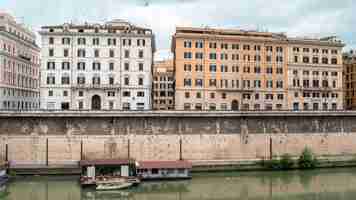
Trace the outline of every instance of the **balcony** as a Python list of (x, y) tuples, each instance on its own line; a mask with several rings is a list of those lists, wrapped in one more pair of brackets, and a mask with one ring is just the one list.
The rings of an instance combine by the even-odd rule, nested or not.
[(120, 89), (121, 87), (121, 85), (119, 84), (74, 84), (73, 86), (72, 84), (72, 89)]
[(254, 92), (254, 89), (252, 88), (216, 88), (217, 91), (233, 92), (246, 92), (250, 93)]

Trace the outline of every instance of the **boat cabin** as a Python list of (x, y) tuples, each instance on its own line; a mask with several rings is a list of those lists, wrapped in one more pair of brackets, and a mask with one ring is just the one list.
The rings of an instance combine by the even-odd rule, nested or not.
[(190, 162), (181, 160), (183, 161), (142, 161), (138, 162), (137, 170), (137, 174), (141, 179), (146, 180), (150, 180), (171, 179), (187, 179), (191, 178), (191, 173), (192, 165)]
[(82, 185), (95, 185), (99, 181), (103, 181), (112, 179), (125, 177), (127, 178), (136, 176), (136, 165), (134, 160), (130, 160), (111, 159), (113, 160), (80, 160), (80, 166), (82, 170), (82, 175), (80, 181)]

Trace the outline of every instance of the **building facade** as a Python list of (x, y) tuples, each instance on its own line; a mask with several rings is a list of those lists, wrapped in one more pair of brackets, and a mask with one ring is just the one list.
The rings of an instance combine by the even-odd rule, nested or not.
[(288, 76), (288, 100), (289, 108), (295, 110), (340, 110), (344, 108), (343, 103), (343, 84), (342, 80), (343, 74), (342, 53), (343, 43), (335, 37), (325, 37), (327, 38), (316, 39), (294, 38), (289, 38)]
[(6, 13), (0, 13), (0, 109), (23, 110), (39, 109), (40, 105), (39, 97), (40, 95), (39, 87), (40, 59), (40, 50), (36, 43), (36, 35), (22, 24), (16, 22), (16, 20), (10, 15)]
[(153, 109), (156, 110), (174, 110), (174, 75), (173, 60), (165, 60), (163, 61), (158, 61), (154, 63), (153, 71)]
[(65, 24), (57, 26), (44, 26), (40, 32), (42, 38), (41, 105), (42, 109), (69, 109), (110, 110), (114, 109), (123, 110), (146, 110), (152, 108), (151, 96), (152, 88), (152, 73), (153, 55), (155, 48), (154, 35), (150, 29), (135, 26), (127, 22), (120, 20), (114, 20), (103, 24), (83, 24), (79, 25), (71, 24)]
[(343, 61), (344, 65), (343, 72), (344, 78), (343, 76), (344, 84), (344, 97), (345, 109), (350, 110), (355, 110), (356, 108), (356, 58), (356, 54), (355, 50), (351, 50), (350, 52), (344, 53), (343, 57)]
[(172, 50), (174, 54), (174, 61), (176, 76), (176, 85), (175, 106), (177, 110), (255, 110), (264, 109), (268, 110), (277, 109), (288, 109), (287, 100), (287, 40), (284, 35), (249, 31), (222, 29), (198, 28), (186, 28), (178, 27), (176, 33), (173, 38)]
[[(325, 108), (332, 109), (342, 109), (342, 75), (341, 52), (343, 44), (334, 38), (327, 38), (315, 40), (288, 38), (285, 34), (227, 29), (177, 27), (176, 32), (172, 40), (172, 51), (174, 55), (175, 79), (175, 109), (180, 110), (283, 110), (321, 109)], [(293, 48), (309, 49), (308, 55), (304, 52), (293, 52)], [(315, 78), (319, 80), (320, 88), (310, 86)], [(299, 84), (305, 82), (305, 89), (293, 85), (294, 81)], [(302, 75), (305, 71), (309, 71), (310, 76)], [(299, 73), (301, 77), (300, 81), (295, 80)], [(311, 94), (309, 89), (318, 90)], [(296, 63), (294, 58), (299, 57)], [(324, 81), (326, 77), (328, 84)], [(318, 56), (318, 60), (313, 59)], [(316, 81), (314, 86), (318, 86)], [(304, 99), (303, 94), (307, 95)]]

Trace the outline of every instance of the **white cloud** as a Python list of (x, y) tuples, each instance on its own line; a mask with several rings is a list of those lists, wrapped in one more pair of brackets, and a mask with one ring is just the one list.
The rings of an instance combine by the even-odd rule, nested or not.
[[(274, 32), (286, 32), (291, 35), (296, 36), (314, 36), (335, 34), (340, 36), (352, 47), (356, 46), (356, 42), (353, 38), (356, 31), (354, 24), (356, 24), (356, 20), (353, 16), (353, 12), (356, 8), (356, 4), (351, 0), (271, 0), (267, 1), (263, 0), (218, 0), (103, 0), (62, 0), (58, 1), (52, 0), (0, 0), (0, 7), (4, 8), (19, 17), (24, 17), (26, 22), (35, 27), (48, 24), (57, 24), (72, 20), (77, 21), (88, 21), (92, 22), (97, 21), (102, 22), (114, 18), (122, 18), (132, 22), (138, 25), (151, 27), (156, 35), (156, 39), (158, 52), (156, 57), (161, 58), (169, 55), (171, 42), (171, 37), (175, 30), (175, 26), (211, 26), (267, 29)], [(145, 2), (149, 2), (147, 7)]]

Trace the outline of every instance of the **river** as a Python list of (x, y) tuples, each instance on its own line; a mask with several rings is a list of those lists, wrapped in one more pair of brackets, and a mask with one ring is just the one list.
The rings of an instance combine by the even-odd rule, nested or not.
[(293, 200), (352, 200), (356, 199), (356, 168), (347, 168), (342, 169), (330, 169), (306, 171), (264, 172), (248, 172), (193, 174), (193, 180), (170, 182), (152, 182), (142, 183), (139, 187), (124, 191), (114, 191), (98, 192), (88, 189), (81, 189), (77, 181), (77, 177), (29, 177), (12, 180), (0, 193), (0, 199), (9, 200), (122, 200), (196, 200), (211, 200), (215, 199), (224, 200), (280, 200), (284, 199)]

